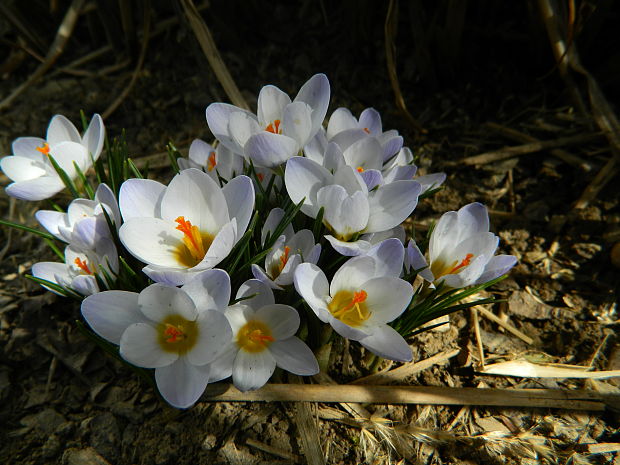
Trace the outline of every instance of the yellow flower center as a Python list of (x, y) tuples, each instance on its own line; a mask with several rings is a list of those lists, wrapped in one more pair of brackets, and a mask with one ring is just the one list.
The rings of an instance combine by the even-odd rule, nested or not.
[(179, 244), (175, 252), (177, 259), (182, 265), (190, 268), (196, 266), (204, 257), (214, 238), (213, 236), (207, 233), (203, 234), (197, 227), (180, 215), (175, 221), (179, 225), (175, 228), (183, 233), (182, 243)]
[(43, 154), (44, 155), (49, 156), (50, 148), (49, 144), (46, 142), (40, 147), (36, 147), (36, 150)]
[(358, 292), (353, 292), (346, 290), (340, 290), (336, 294), (328, 305), (328, 309), (333, 316), (342, 322), (350, 326), (355, 327), (359, 326), (371, 316), (371, 312), (367, 309), (366, 300), (368, 296), (367, 291), (361, 290)]
[(450, 264), (446, 265), (441, 261), (435, 261), (431, 266), (431, 271), (436, 279), (449, 274), (454, 274), (459, 272), (465, 267), (469, 265), (471, 261), (474, 257), (474, 254), (468, 253), (463, 260), (460, 261), (456, 260)]
[(214, 151), (212, 151), (209, 156), (208, 159), (207, 167), (208, 171), (212, 171), (215, 167), (217, 165), (216, 156), (216, 152)]
[(82, 274), (92, 275), (93, 273), (94, 272), (89, 269), (87, 262), (82, 260), (78, 257), (74, 260), (75, 265), (81, 270)]
[(281, 122), (279, 119), (275, 119), (273, 123), (269, 123), (265, 129), (268, 133), (269, 132), (276, 134), (281, 134), (282, 130), (281, 132), (280, 126)]
[(187, 320), (179, 315), (170, 315), (158, 325), (158, 342), (163, 351), (170, 352), (176, 352), (180, 354), (185, 354), (195, 345), (198, 334), (196, 322)]
[(269, 347), (270, 344), (275, 341), (271, 334), (270, 328), (265, 324), (259, 321), (251, 320), (244, 325), (238, 332), (236, 343), (239, 347), (247, 352), (254, 353), (261, 352)]

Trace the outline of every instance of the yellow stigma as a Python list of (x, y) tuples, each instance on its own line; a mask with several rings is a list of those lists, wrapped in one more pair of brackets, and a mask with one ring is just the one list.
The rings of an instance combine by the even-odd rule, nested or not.
[(371, 316), (371, 312), (367, 309), (366, 300), (368, 296), (367, 291), (361, 290), (358, 292), (353, 292), (346, 290), (340, 290), (336, 294), (328, 305), (328, 309), (333, 316), (342, 322), (350, 326), (355, 327), (359, 326)]
[(276, 134), (281, 134), (282, 130), (281, 132), (280, 126), (281, 122), (279, 119), (277, 119), (273, 121), (275, 122), (269, 124), (265, 129), (268, 133), (269, 132)]
[(198, 227), (193, 224), (180, 215), (175, 221), (179, 225), (175, 228), (183, 233), (182, 243), (178, 245), (175, 252), (179, 263), (190, 268), (198, 264), (204, 257), (213, 240), (213, 236), (206, 234), (202, 234)]
[(270, 328), (265, 324), (259, 321), (251, 320), (244, 325), (238, 332), (236, 343), (239, 347), (247, 352), (254, 353), (261, 352), (269, 347), (270, 344), (275, 341), (271, 334)]
[(450, 264), (446, 265), (440, 261), (435, 261), (431, 266), (431, 271), (436, 279), (445, 275), (458, 273), (465, 267), (469, 265), (471, 261), (474, 256), (472, 253), (468, 253), (463, 260), (460, 261), (456, 260)]
[(44, 155), (49, 156), (50, 148), (49, 144), (46, 142), (40, 147), (36, 147), (36, 150), (43, 154)]
[(160, 323), (157, 328), (158, 334), (158, 342), (163, 351), (170, 352), (176, 352), (180, 354), (184, 354), (190, 350), (196, 343), (198, 332), (196, 322), (187, 320), (181, 316), (175, 314), (169, 316)]

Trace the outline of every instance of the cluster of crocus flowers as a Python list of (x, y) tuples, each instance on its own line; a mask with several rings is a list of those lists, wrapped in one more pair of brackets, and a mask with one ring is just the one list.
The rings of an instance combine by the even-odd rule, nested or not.
[(52, 118), (47, 129), (46, 139), (35, 137), (22, 137), (15, 140), (12, 146), (14, 155), (5, 157), (0, 160), (0, 166), (2, 170), (13, 182), (5, 190), (8, 195), (24, 200), (35, 201), (49, 198), (63, 190), (65, 186), (50, 158), (66, 173), (69, 178), (74, 180), (79, 176), (76, 167), (83, 172), (87, 171), (95, 160), (100, 156), (104, 142), (105, 130), (101, 117), (95, 114), (83, 136), (67, 118), (61, 115), (57, 115)]
[[(1, 167), (13, 182), (5, 189), (9, 195), (26, 200), (50, 199), (67, 183), (75, 197), (81, 188), (85, 195), (70, 202), (65, 210), (38, 210), (36, 219), (64, 248), (64, 262), (39, 262), (32, 267), (32, 275), (53, 292), (84, 298), (81, 309), (84, 319), (95, 333), (118, 347), (119, 355), (130, 364), (151, 370), (160, 395), (174, 407), (186, 408), (197, 402), (208, 384), (229, 378), (242, 391), (261, 388), (277, 369), (303, 376), (314, 376), (320, 369), (312, 350), (318, 350), (317, 321), (330, 325), (336, 335), (355, 341), (375, 355), (400, 362), (411, 361), (410, 329), (430, 315), (417, 318), (418, 304), (450, 313), (440, 299), (459, 288), (484, 284), (508, 272), (516, 262), (515, 256), (495, 255), (499, 239), (490, 229), (487, 209), (477, 202), (441, 216), (433, 231), (425, 256), (411, 237), (406, 248), (405, 221), (412, 215), (422, 194), (429, 195), (447, 179), (443, 172), (419, 176), (413, 153), (396, 130), (384, 130), (379, 112), (369, 107), (357, 117), (347, 108), (336, 108), (325, 125), (331, 89), (325, 74), (312, 75), (293, 99), (275, 86), (265, 86), (259, 93), (256, 114), (223, 102), (206, 107), (207, 124), (217, 139), (212, 144), (196, 138), (189, 147), (189, 157), (178, 159), (178, 170), (166, 183), (143, 177), (136, 166), (111, 148), (106, 168), (102, 159), (95, 166), (98, 188), (89, 183), (88, 170), (103, 150), (104, 125), (96, 114), (83, 135), (63, 116), (52, 117), (46, 139), (20, 138), (13, 143), (13, 155), (0, 160)], [(415, 274), (427, 281), (423, 286), (412, 285)]]

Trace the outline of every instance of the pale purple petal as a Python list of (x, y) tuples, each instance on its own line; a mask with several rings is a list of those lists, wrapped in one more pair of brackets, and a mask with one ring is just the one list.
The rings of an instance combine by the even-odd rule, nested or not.
[(287, 163), (285, 173), (285, 184), (289, 195), (293, 203), (297, 204), (303, 199), (305, 199), (300, 211), (313, 218), (316, 217), (320, 208), (317, 204), (317, 193), (324, 185), (331, 184), (333, 177), (325, 168), (313, 161), (303, 157), (293, 157)]
[(327, 112), (330, 96), (330, 84), (325, 74), (317, 74), (313, 76), (302, 86), (294, 100), (296, 102), (304, 102), (312, 108), (312, 130), (309, 137), (311, 137), (318, 131), (322, 124)]
[(376, 232), (390, 229), (400, 224), (412, 213), (416, 206), (421, 189), (420, 184), (414, 181), (397, 181), (383, 186), (369, 194), (370, 215), (366, 229), (366, 232)]
[(384, 325), (376, 330), (369, 336), (360, 340), (360, 344), (372, 352), (384, 358), (401, 362), (408, 362), (412, 360), (412, 354), (411, 349), (402, 336), (391, 327)]
[(214, 361), (223, 351), (232, 338), (232, 332), (231, 327), (225, 315), (219, 311), (213, 310), (206, 310), (201, 312), (196, 321), (198, 332), (198, 338), (195, 344), (187, 354), (188, 360), (195, 365), (203, 365)]
[(230, 277), (225, 271), (218, 269), (213, 269), (200, 272), (187, 281), (181, 289), (192, 299), (198, 312), (209, 309), (223, 312), (230, 301), (231, 291)]
[(204, 392), (208, 383), (210, 374), (210, 365), (196, 366), (192, 364), (185, 357), (181, 357), (169, 365), (156, 368), (155, 373), (155, 378), (158, 389), (162, 396), (168, 403), (177, 408), (187, 408), (192, 406), (200, 397)]
[(147, 179), (129, 179), (121, 185), (119, 196), (119, 204), (123, 219), (127, 221), (133, 218), (152, 217), (160, 217), (161, 200), (166, 189), (166, 186), (159, 182)]
[(123, 333), (120, 340), (120, 354), (124, 359), (137, 366), (145, 368), (154, 368), (166, 366), (178, 359), (178, 353), (165, 351), (163, 350), (158, 341), (159, 336), (156, 328), (146, 323), (136, 323), (129, 326)]
[(250, 353), (240, 350), (237, 354), (234, 362), (232, 375), (234, 384), (236, 388), (243, 392), (260, 388), (267, 382), (275, 370), (276, 364), (275, 360), (268, 350), (256, 353)]
[(294, 308), (287, 305), (279, 304), (273, 304), (262, 307), (256, 311), (255, 318), (265, 323), (270, 328), (273, 337), (277, 340), (282, 340), (293, 336), (299, 328), (300, 320), (299, 314)]
[(252, 161), (258, 166), (272, 168), (276, 167), (286, 162), (287, 160), (296, 155), (300, 148), (300, 146), (295, 139), (284, 135), (264, 131), (251, 136), (248, 140), (245, 146), (245, 152)]
[(106, 291), (92, 295), (83, 300), (81, 307), (81, 312), (83, 317), (96, 334), (114, 344), (120, 344), (121, 337), (124, 331), (131, 325), (135, 323), (146, 323), (147, 320), (138, 307), (138, 293), (112, 290), (113, 291)]
[(264, 306), (273, 305), (275, 302), (274, 294), (270, 287), (263, 282), (256, 279), (251, 279), (244, 282), (239, 288), (236, 295), (236, 299), (252, 296), (253, 298), (245, 299), (241, 303), (250, 307), (255, 311)]
[(292, 337), (284, 340), (273, 342), (269, 347), (269, 351), (276, 361), (277, 366), (292, 373), (303, 376), (309, 376), (317, 374), (319, 371), (318, 363), (313, 353), (307, 345), (297, 337)]
[(172, 315), (178, 315), (189, 321), (194, 321), (198, 315), (195, 304), (188, 294), (181, 289), (171, 286), (156, 283), (147, 287), (139, 294), (138, 301), (138, 305), (142, 313), (149, 319), (156, 323), (160, 323), (168, 317)]

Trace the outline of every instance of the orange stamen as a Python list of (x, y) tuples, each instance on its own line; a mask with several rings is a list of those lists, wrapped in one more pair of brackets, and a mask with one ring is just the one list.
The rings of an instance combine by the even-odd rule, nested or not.
[(184, 234), (183, 241), (192, 256), (193, 257), (198, 260), (202, 260), (205, 256), (205, 252), (201, 234), (197, 226), (192, 225), (190, 221), (185, 220), (183, 216), (180, 216), (174, 220), (179, 224), (176, 228)]
[(86, 261), (82, 261), (78, 256), (74, 261), (75, 265), (82, 270), (85, 274), (92, 275), (93, 273), (89, 268)]
[[(353, 297), (349, 303), (337, 310), (334, 314), (337, 318), (355, 308), (356, 308), (360, 317), (363, 317), (362, 313), (359, 307), (359, 304), (364, 302), (367, 298), (367, 292), (363, 290), (359, 291), (360, 292), (355, 292)], [(340, 315), (336, 315), (337, 312)]]
[(468, 253), (464, 259), (457, 265), (452, 268), (447, 274), (451, 274), (455, 273), (462, 268), (469, 265), (474, 255), (470, 253)]
[(260, 182), (263, 182), (264, 178), (264, 174), (260, 173), (257, 173), (257, 176)]
[(166, 327), (164, 331), (164, 335), (166, 338), (166, 342), (171, 343), (176, 343), (181, 341), (185, 339), (185, 335), (181, 326), (178, 327), (170, 324), (166, 323)]
[(280, 272), (282, 271), (286, 264), (289, 258), (290, 248), (289, 246), (285, 246), (284, 249), (284, 254), (280, 256), (279, 260), (280, 262), (279, 268)]
[(265, 130), (272, 133), (276, 134), (280, 134), (281, 133), (280, 126), (281, 121), (279, 119), (275, 119), (273, 123), (271, 123), (267, 126)]
[(50, 151), (50, 147), (48, 143), (46, 143), (48, 142), (44, 143), (42, 147), (36, 147), (36, 150), (43, 154), (44, 155), (48, 156)]
[(261, 344), (266, 345), (266, 342), (274, 342), (275, 340), (272, 336), (263, 334), (263, 333), (260, 329), (256, 329), (251, 332), (248, 336), (249, 339), (253, 341)]
[(365, 127), (366, 128), (363, 128), (364, 131), (369, 134), (370, 133), (369, 129)]
[(207, 167), (208, 171), (212, 171), (215, 167), (217, 163), (216, 160), (216, 152), (214, 151), (212, 151), (209, 156), (208, 158), (208, 162)]
[(363, 167), (360, 166), (355, 169), (360, 173), (364, 172), (365, 171)]

